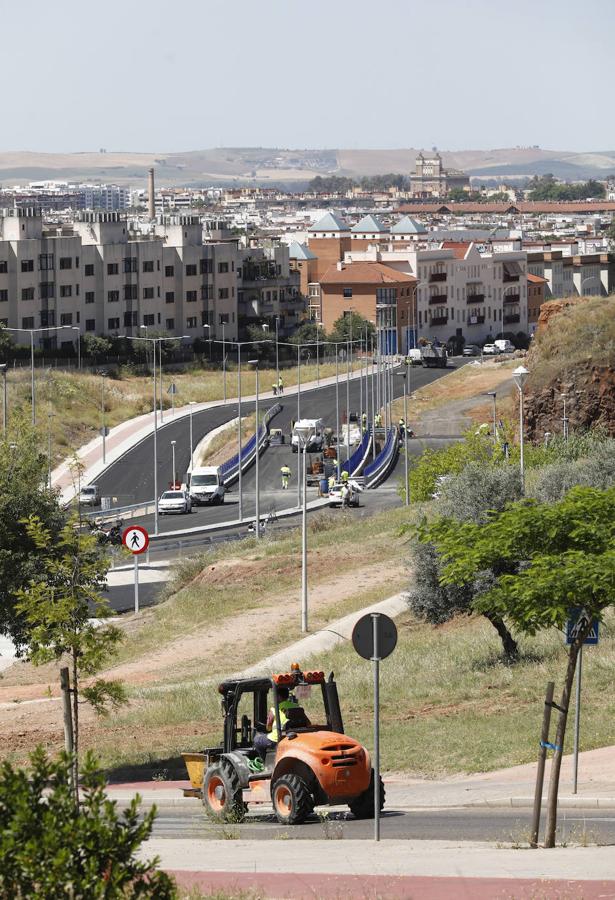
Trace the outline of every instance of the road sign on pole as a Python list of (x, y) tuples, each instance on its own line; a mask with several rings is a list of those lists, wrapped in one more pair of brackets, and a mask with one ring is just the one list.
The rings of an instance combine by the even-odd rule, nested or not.
[[(580, 728), (580, 716), (583, 652), (583, 645), (596, 645), (599, 641), (599, 623), (594, 618), (591, 622), (590, 630), (579, 650), (577, 661), (575, 703), (575, 712), (573, 758), (573, 784), (572, 793), (577, 794), (578, 776), (578, 763)], [(579, 635), (590, 623), (590, 616), (584, 608), (577, 607), (572, 609), (566, 624), (566, 642), (569, 646), (576, 640)]]
[(374, 612), (365, 615), (355, 623), (352, 635), (353, 646), (359, 655), (373, 662), (374, 692), (374, 749), (373, 760), (374, 782), (374, 840), (380, 841), (380, 737), (379, 718), (380, 708), (379, 685), (379, 665), (381, 660), (389, 656), (393, 651), (397, 643), (397, 629), (394, 621), (384, 614)]
[[(566, 641), (567, 645), (572, 644), (582, 630), (588, 626), (590, 618), (585, 608), (576, 607), (571, 610), (569, 617), (566, 623)], [(598, 621), (594, 619), (591, 623), (591, 629), (583, 642), (587, 645), (596, 645), (599, 641), (599, 625)]]
[(148, 549), (149, 545), (149, 536), (147, 530), (140, 526), (131, 526), (123, 531), (122, 542), (130, 551), (133, 555), (134, 561), (134, 611), (136, 615), (139, 611), (139, 574), (138, 557)]

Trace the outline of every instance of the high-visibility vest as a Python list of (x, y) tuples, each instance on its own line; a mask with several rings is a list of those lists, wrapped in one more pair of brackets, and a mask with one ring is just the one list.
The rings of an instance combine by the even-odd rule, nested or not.
[[(285, 711), (292, 708), (299, 708), (297, 703), (289, 699), (279, 702), (280, 724), (283, 731), (288, 719)], [(277, 728), (277, 724), (275, 716), (275, 709), (272, 707), (270, 711), (273, 716), (273, 724), (272, 729), (269, 735), (270, 740), (277, 743), (279, 739)]]
[(284, 477), (289, 476), (291, 475), (291, 471), (289, 467), (287, 466), (283, 466), (280, 471), (281, 471), (281, 475)]

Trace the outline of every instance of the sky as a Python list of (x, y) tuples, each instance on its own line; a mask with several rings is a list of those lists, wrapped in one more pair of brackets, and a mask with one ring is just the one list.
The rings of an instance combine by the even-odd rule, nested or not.
[(102, 0), (0, 0), (1, 66), (0, 149), (63, 152), (100, 149), (169, 152), (223, 146), (260, 146), (294, 148), (391, 148), (436, 146), (444, 151), (533, 145), (560, 150), (615, 150), (615, 118), (609, 114), (615, 64), (611, 45), (615, 20), (615, 0), (355, 0)]

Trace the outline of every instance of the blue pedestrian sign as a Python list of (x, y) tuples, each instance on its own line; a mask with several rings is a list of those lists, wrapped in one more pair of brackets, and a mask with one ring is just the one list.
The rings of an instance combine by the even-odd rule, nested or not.
[[(589, 621), (589, 616), (584, 608), (573, 608), (566, 623), (566, 641), (567, 645), (571, 645), (574, 641), (582, 629), (586, 627)], [(584, 641), (584, 645), (596, 645), (599, 641), (599, 623), (595, 618), (592, 622), (590, 631)]]

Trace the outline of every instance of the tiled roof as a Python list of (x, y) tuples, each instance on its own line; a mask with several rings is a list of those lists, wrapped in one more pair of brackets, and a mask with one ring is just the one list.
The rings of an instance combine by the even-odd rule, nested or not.
[(370, 214), (365, 216), (356, 224), (350, 229), (354, 233), (378, 233), (387, 232), (388, 230), (383, 224), (382, 222), (372, 215)]
[(547, 283), (547, 279), (537, 275), (531, 273), (527, 273), (527, 281), (536, 284), (543, 284)]
[(310, 227), (308, 231), (316, 231), (331, 232), (336, 231), (345, 232), (349, 231), (349, 226), (342, 218), (337, 216), (333, 213), (329, 212), (315, 224)]
[(289, 246), (289, 257), (293, 259), (304, 260), (310, 260), (317, 259), (317, 257), (306, 245), (293, 241)]
[(453, 249), (455, 258), (464, 260), (471, 246), (472, 242), (462, 241), (457, 242), (450, 240), (446, 240), (442, 242), (442, 249)]
[(390, 228), (391, 233), (400, 234), (409, 234), (426, 233), (427, 231), (425, 226), (408, 216), (405, 216)]
[(366, 262), (358, 261), (345, 264), (343, 268), (339, 269), (336, 264), (331, 266), (320, 280), (322, 285), (333, 284), (388, 284), (413, 283), (417, 281), (416, 277), (404, 273), (378, 262)]

